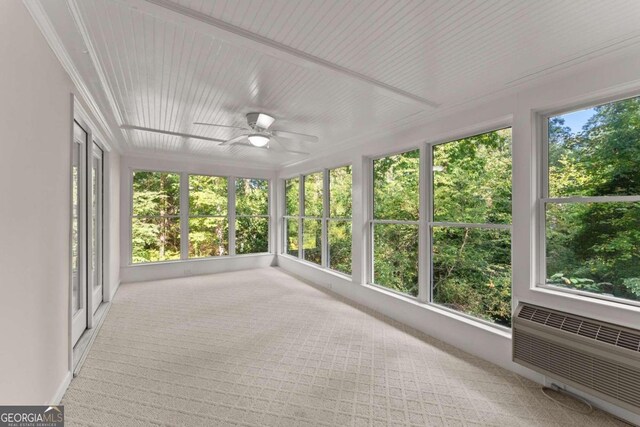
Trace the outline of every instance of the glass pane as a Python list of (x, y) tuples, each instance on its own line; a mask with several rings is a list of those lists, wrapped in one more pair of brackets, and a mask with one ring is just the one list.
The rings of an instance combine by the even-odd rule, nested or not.
[(512, 182), (511, 129), (507, 128), (434, 146), (433, 151), (433, 221), (477, 223), (511, 223), (511, 186)]
[(294, 218), (285, 218), (285, 231), (287, 243), (286, 253), (293, 256), (298, 257), (299, 255), (299, 239), (298, 230), (299, 226), (298, 219)]
[(286, 214), (291, 216), (295, 216), (299, 215), (299, 178), (287, 179), (285, 184), (286, 200)]
[(546, 264), (547, 284), (631, 300), (640, 301), (640, 202), (630, 203), (546, 204)]
[(631, 98), (549, 118), (548, 122), (549, 150), (549, 197), (625, 195), (640, 195), (640, 127), (640, 98)]
[(509, 230), (467, 228), (451, 228), (433, 227), (433, 302), (479, 318), (506, 326), (511, 326), (511, 234)]
[(350, 166), (329, 170), (329, 184), (330, 188), (329, 213), (330, 217), (337, 217), (350, 218), (352, 214), (352, 170)]
[(236, 219), (236, 254), (264, 253), (269, 251), (269, 222), (268, 218), (260, 217), (242, 217)]
[(374, 208), (374, 219), (411, 220), (417, 220), (419, 213), (419, 149), (409, 152), (379, 159), (374, 161), (373, 166)]
[(90, 257), (91, 267), (92, 281), (94, 288), (101, 286), (101, 283), (99, 279), (98, 258), (100, 254), (99, 249), (98, 228), (100, 227), (99, 220), (99, 205), (101, 196), (99, 193), (99, 172), (100, 172), (98, 163), (100, 160), (92, 156), (91, 181), (92, 179), (91, 187), (92, 195), (91, 218), (92, 227), (91, 228), (91, 259)]
[(322, 220), (313, 220), (305, 219), (303, 222), (303, 259), (317, 264), (321, 264), (322, 230)]
[(308, 217), (321, 217), (323, 214), (323, 173), (321, 172), (304, 176), (304, 215)]
[(196, 175), (189, 175), (189, 216), (201, 215), (222, 216), (227, 216), (228, 198), (228, 193), (227, 189), (228, 179), (224, 177)]
[(269, 193), (269, 181), (264, 179), (238, 178), (235, 180), (236, 192), (236, 216), (247, 215), (269, 215), (268, 205)]
[(180, 222), (179, 218), (163, 218), (132, 218), (132, 259), (133, 263), (141, 263), (180, 259)]
[(352, 225), (351, 221), (341, 221), (333, 220), (328, 222), (328, 233), (329, 267), (334, 270), (350, 275), (352, 265), (351, 258), (352, 236)]
[[(79, 271), (79, 210), (80, 212), (79, 202), (80, 196), (79, 191), (80, 187), (79, 183), (80, 175), (79, 163), (81, 148), (80, 144), (74, 143), (72, 151), (72, 239), (71, 243), (72, 249), (72, 311), (74, 315), (81, 307), (79, 291), (80, 274)], [(78, 125), (74, 123), (74, 137), (77, 141), (86, 142), (87, 134)]]
[(418, 225), (394, 224), (374, 224), (374, 254), (373, 279), (374, 283), (415, 297), (418, 293)]
[(153, 216), (178, 215), (180, 202), (180, 175), (175, 173), (136, 171), (133, 174), (133, 216)]
[(205, 217), (201, 218), (189, 218), (189, 258), (211, 257), (228, 255), (228, 219), (223, 217)]

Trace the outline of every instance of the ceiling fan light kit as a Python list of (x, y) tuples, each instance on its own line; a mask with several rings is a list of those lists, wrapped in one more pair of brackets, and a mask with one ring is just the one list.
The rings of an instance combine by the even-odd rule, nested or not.
[(270, 138), (264, 135), (258, 134), (250, 134), (249, 136), (248, 134), (248, 139), (251, 144), (256, 147), (262, 147), (266, 146), (269, 142)]

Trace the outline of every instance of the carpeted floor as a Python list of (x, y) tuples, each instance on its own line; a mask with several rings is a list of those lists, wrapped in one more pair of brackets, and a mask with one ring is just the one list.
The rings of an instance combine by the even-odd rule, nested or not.
[(232, 425), (271, 426), (350, 425), (375, 426), (399, 425), (458, 426), (486, 425), (507, 426), (603, 426), (626, 425), (599, 411), (586, 416), (562, 407), (545, 397), (534, 383), (392, 321), (308, 285), (275, 268), (162, 281), (122, 285), (80, 373), (71, 384), (63, 400), (68, 425), (125, 426), (150, 425), (199, 426)]

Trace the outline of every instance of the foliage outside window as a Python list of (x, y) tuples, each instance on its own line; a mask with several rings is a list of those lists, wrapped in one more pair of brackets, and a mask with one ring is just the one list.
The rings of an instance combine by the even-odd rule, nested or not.
[(351, 165), (318, 172), (285, 180), (284, 251), (288, 254), (347, 275), (351, 275), (352, 207), (352, 176)]
[(488, 321), (507, 326), (511, 325), (511, 172), (512, 168), (511, 145), (511, 129), (507, 128), (434, 146), (432, 150), (433, 204), (431, 230), (432, 262), (432, 302)]
[(299, 245), (300, 241), (298, 232), (300, 227), (300, 179), (297, 177), (285, 181), (285, 215), (284, 220), (285, 242), (285, 252), (290, 255), (297, 257), (299, 256)]
[(141, 263), (180, 259), (180, 175), (176, 173), (140, 171), (134, 171), (133, 176), (132, 224), (132, 263)]
[(333, 270), (349, 275), (351, 274), (352, 264), (352, 254), (351, 256), (352, 241), (352, 170), (351, 166), (342, 167), (328, 170), (329, 188), (329, 209), (327, 221), (327, 233), (328, 241), (327, 245), (328, 267)]
[(373, 160), (373, 219), (372, 223), (373, 243), (373, 283), (414, 297), (418, 295), (418, 260), (419, 176), (420, 156), (419, 149), (409, 152)]
[(302, 228), (303, 234), (302, 243), (303, 241), (302, 251), (303, 259), (314, 263), (320, 265), (322, 264), (322, 220), (324, 207), (323, 206), (323, 172), (310, 174), (303, 177), (303, 215)]
[(189, 258), (196, 258), (229, 255), (228, 187), (228, 179), (224, 177), (199, 175), (189, 175)]
[(620, 299), (622, 301), (640, 301), (640, 98), (631, 98), (547, 118), (547, 163), (543, 174), (547, 179), (547, 185), (543, 187), (540, 216), (545, 234), (542, 274), (546, 285), (583, 292), (588, 295)]
[(237, 178), (235, 181), (236, 214), (235, 239), (236, 254), (264, 253), (269, 251), (269, 184), (268, 180), (247, 178)]

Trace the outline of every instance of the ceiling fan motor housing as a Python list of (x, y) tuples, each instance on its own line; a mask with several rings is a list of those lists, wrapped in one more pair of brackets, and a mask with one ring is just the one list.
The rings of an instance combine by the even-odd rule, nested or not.
[(275, 120), (273, 117), (264, 113), (254, 112), (246, 114), (246, 116), (249, 127), (255, 130), (261, 130), (263, 131), (268, 129)]

